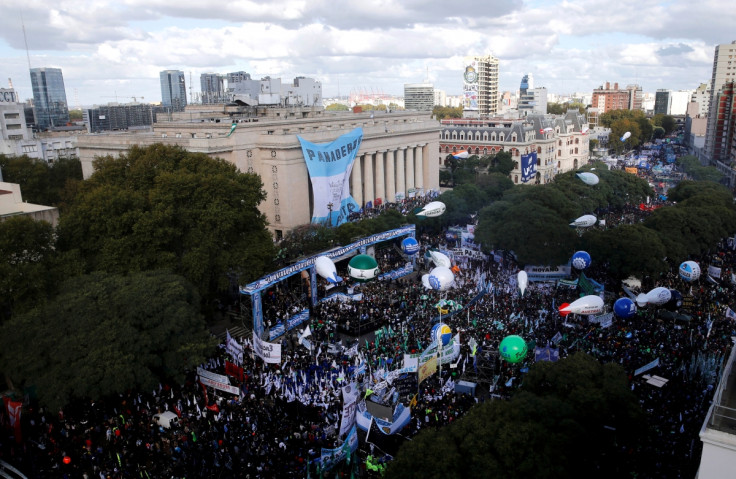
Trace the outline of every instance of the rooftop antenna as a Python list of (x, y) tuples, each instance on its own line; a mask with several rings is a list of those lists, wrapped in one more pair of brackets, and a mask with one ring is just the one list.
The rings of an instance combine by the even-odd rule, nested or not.
[(26, 33), (23, 16), (22, 14), (22, 10), (21, 9), (20, 13), (22, 25), (22, 29), (24, 38), (25, 47), (27, 55), (28, 66), (30, 72), (31, 66), (29, 51)]

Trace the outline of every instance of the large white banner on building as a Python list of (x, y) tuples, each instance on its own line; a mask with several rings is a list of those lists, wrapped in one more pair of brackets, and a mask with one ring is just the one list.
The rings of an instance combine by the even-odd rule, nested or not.
[(359, 392), (356, 383), (352, 383), (342, 388), (343, 402), (343, 406), (339, 437), (343, 437), (343, 435), (347, 434), (356, 422), (356, 408)]

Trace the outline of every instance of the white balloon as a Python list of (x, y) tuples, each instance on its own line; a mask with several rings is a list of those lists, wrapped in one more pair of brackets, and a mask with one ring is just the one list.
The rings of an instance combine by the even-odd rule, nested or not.
[(451, 268), (452, 264), (450, 258), (444, 254), (437, 251), (430, 251), (430, 255), (432, 260), (436, 266), (442, 266), (447, 268)]
[(603, 299), (599, 296), (593, 295), (588, 295), (578, 299), (567, 306), (563, 308), (560, 308), (560, 312), (564, 312), (583, 315), (599, 314), (603, 311), (604, 305)]
[(570, 226), (579, 227), (589, 227), (595, 225), (598, 219), (593, 215), (583, 215), (575, 220), (573, 223), (570, 223)]
[(430, 271), (427, 280), (431, 289), (442, 291), (444, 291), (450, 288), (454, 282), (454, 275), (450, 269), (442, 266), (439, 266)]
[(645, 293), (641, 293), (637, 296), (636, 301), (636, 303), (638, 307), (645, 307), (648, 303), (648, 299), (646, 294)]
[(439, 201), (434, 201), (425, 205), (416, 215), (422, 217), (435, 217), (439, 216), (444, 213), (446, 209), (446, 205)]
[(519, 288), (521, 292), (522, 297), (528, 284), (528, 278), (527, 273), (523, 270), (522, 270), (518, 272), (517, 279)]
[(318, 274), (329, 282), (334, 284), (338, 283), (342, 281), (341, 277), (337, 276), (336, 272), (336, 268), (333, 261), (328, 257), (323, 255), (316, 258), (315, 261), (315, 266), (317, 274)]
[(430, 284), (429, 281), (429, 274), (424, 274), (421, 279), (422, 281), (422, 283), (425, 289), (432, 289)]
[(599, 183), (599, 178), (596, 174), (588, 172), (580, 172), (582, 173), (577, 173), (577, 176), (585, 183), (589, 185), (595, 185)]
[(671, 298), (671, 292), (668, 288), (662, 287), (657, 287), (652, 290), (646, 294), (648, 304), (661, 305), (667, 303)]
[(627, 131), (627, 133), (626, 131), (622, 137), (621, 137), (620, 141), (622, 141), (622, 142), (629, 138), (631, 136), (631, 132)]

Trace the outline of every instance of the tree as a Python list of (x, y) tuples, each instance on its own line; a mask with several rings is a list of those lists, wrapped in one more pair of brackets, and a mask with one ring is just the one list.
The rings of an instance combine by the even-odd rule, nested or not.
[(74, 400), (86, 398), (98, 399), (134, 388), (151, 389), (160, 382), (168, 380), (183, 382), (185, 371), (198, 365), (215, 350), (216, 342), (205, 328), (205, 323), (199, 312), (199, 298), (195, 288), (180, 276), (160, 271), (149, 271), (126, 276), (110, 275), (100, 272), (73, 278), (62, 285), (59, 295), (46, 304), (13, 318), (0, 329), (0, 369), (25, 386), (36, 386), (41, 403), (51, 408), (62, 407)]
[(525, 377), (523, 386), (510, 401), (490, 401), (472, 408), (464, 418), (440, 430), (424, 430), (410, 442), (405, 442), (387, 469), (387, 478), (463, 478), (470, 477), (505, 478), (511, 474), (521, 477), (548, 478), (594, 476), (608, 478), (628, 477), (637, 470), (639, 454), (635, 452), (645, 430), (642, 425), (644, 416), (633, 393), (629, 389), (624, 369), (614, 363), (602, 364), (586, 354), (578, 353), (556, 363), (540, 362), (533, 365)]
[(325, 108), (326, 111), (349, 111), (350, 109), (347, 105), (336, 103), (332, 103), (334, 104), (327, 105)]
[(46, 222), (36, 221), (27, 216), (16, 216), (0, 222), (0, 322), (14, 314), (42, 303), (55, 291), (57, 286), (64, 278), (81, 273), (81, 264), (70, 258), (59, 253), (55, 247), (55, 237), (52, 225)]
[(677, 123), (675, 119), (670, 115), (660, 114), (656, 114), (652, 119), (652, 125), (663, 128), (665, 135), (672, 133), (677, 127)]
[(515, 167), (516, 165), (510, 152), (505, 151), (501, 151), (492, 157), (491, 162), (491, 167), (489, 168), (489, 172), (494, 172), (499, 173), (507, 177)]
[(632, 275), (657, 276), (669, 270), (664, 260), (668, 253), (657, 232), (640, 224), (624, 225), (603, 231), (599, 230), (588, 231), (583, 237), (583, 247), (595, 258), (600, 258), (601, 263), (606, 266), (609, 273), (617, 282)]
[(19, 184), (24, 200), (33, 203), (52, 206), (58, 206), (62, 209), (69, 195), (66, 190), (73, 190), (83, 178), (81, 163), (78, 159), (61, 158), (50, 164), (45, 161), (31, 158), (24, 155), (20, 157), (0, 155), (0, 169), (3, 175), (4, 181)]
[(432, 115), (439, 121), (440, 121), (446, 118), (462, 118), (462, 114), (463, 110), (462, 107), (454, 107), (436, 106), (433, 108)]
[(266, 220), (256, 207), (265, 197), (260, 178), (253, 174), (241, 173), (230, 163), (201, 154), (188, 152), (181, 148), (157, 144), (145, 148), (135, 147), (119, 158), (107, 157), (96, 160), (94, 174), (80, 186), (78, 195), (70, 205), (68, 213), (59, 219), (59, 244), (63, 251), (77, 251), (85, 259), (89, 271), (98, 270), (123, 274), (130, 272), (164, 268), (182, 275), (195, 285), (209, 308), (218, 295), (226, 293), (233, 283), (245, 284), (259, 277), (270, 265), (274, 253), (271, 236), (265, 228)]

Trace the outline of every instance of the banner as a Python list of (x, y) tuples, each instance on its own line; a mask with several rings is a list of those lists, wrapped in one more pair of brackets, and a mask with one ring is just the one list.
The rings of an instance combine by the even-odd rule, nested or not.
[(4, 396), (3, 401), (6, 409), (10, 427), (13, 428), (13, 432), (15, 440), (18, 444), (22, 443), (21, 415), (22, 407), (22, 402), (18, 401), (12, 401), (10, 397)]
[(708, 276), (712, 276), (711, 277), (720, 279), (722, 271), (723, 270), (719, 267), (712, 266), (708, 266)]
[(339, 437), (343, 437), (347, 433), (354, 427), (356, 420), (356, 406), (359, 394), (359, 393), (356, 383), (352, 383), (342, 388), (343, 404), (342, 416), (339, 434)]
[(437, 357), (433, 356), (431, 359), (418, 367), (418, 383), (420, 384), (427, 378), (433, 374), (437, 372)]
[(224, 382), (217, 381), (204, 376), (200, 376), (200, 381), (203, 385), (212, 387), (216, 389), (224, 391), (235, 395), (239, 395), (240, 391), (238, 387), (230, 385), (228, 380)]
[(552, 282), (570, 277), (571, 273), (571, 266), (567, 265), (561, 265), (559, 266), (526, 266), (524, 269), (527, 274), (529, 281), (542, 282)]
[(278, 323), (271, 328), (269, 332), (269, 340), (271, 341), (275, 339), (309, 319), (310, 315), (308, 308), (301, 311), (291, 316), (284, 321)]
[(535, 178), (536, 174), (537, 156), (537, 152), (533, 152), (526, 155), (521, 155), (521, 182), (525, 183)]
[(331, 469), (335, 465), (357, 450), (358, 446), (358, 442), (357, 429), (354, 425), (351, 429), (346, 439), (341, 446), (331, 449), (322, 448), (320, 459), (323, 471)]
[(410, 274), (414, 271), (413, 265), (410, 261), (402, 267), (388, 272), (387, 273), (379, 274), (378, 279), (381, 280), (395, 280)]
[(656, 367), (659, 366), (659, 358), (655, 359), (655, 360), (636, 370), (634, 374), (636, 376)]
[(242, 344), (234, 338), (231, 337), (230, 333), (226, 329), (227, 337), (226, 352), (230, 354), (233, 359), (237, 364), (242, 365), (243, 363), (243, 348)]
[(361, 145), (363, 134), (362, 128), (357, 128), (351, 132), (343, 135), (332, 142), (324, 144), (314, 144), (297, 135), (300, 142), (312, 185), (314, 205), (312, 223), (327, 223), (332, 226), (336, 226), (346, 222), (349, 215), (361, 208), (349, 193), (350, 176), (356, 155)]
[(204, 369), (198, 366), (197, 370), (197, 374), (202, 378), (206, 378), (216, 382), (223, 383), (228, 385), (230, 384), (229, 379), (227, 376), (211, 372)]
[(260, 339), (254, 331), (253, 338), (254, 353), (265, 362), (271, 364), (280, 364), (281, 360), (281, 345), (279, 344), (266, 342)]

